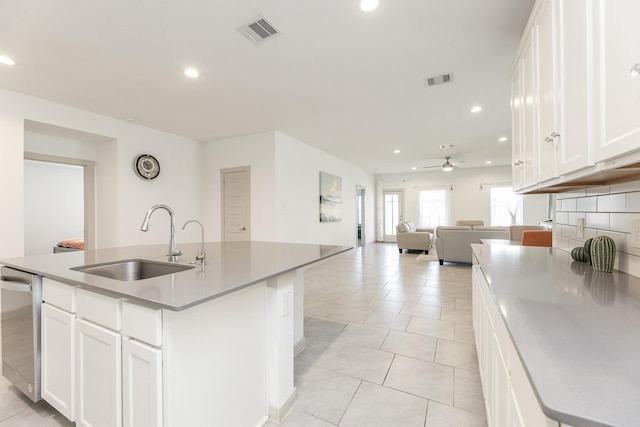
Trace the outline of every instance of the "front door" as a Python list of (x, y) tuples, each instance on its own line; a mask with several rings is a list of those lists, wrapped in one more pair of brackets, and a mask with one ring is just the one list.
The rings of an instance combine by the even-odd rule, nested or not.
[(223, 194), (223, 227), (224, 241), (244, 241), (251, 240), (250, 222), (250, 167), (246, 167), (227, 169), (221, 171), (222, 176)]
[(396, 225), (403, 221), (404, 208), (403, 199), (403, 192), (398, 190), (385, 190), (383, 193), (383, 212), (384, 242), (397, 242), (396, 233)]

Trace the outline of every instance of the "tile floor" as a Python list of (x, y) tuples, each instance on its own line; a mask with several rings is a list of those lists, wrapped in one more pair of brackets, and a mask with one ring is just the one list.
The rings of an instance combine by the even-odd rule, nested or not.
[[(395, 244), (374, 243), (338, 256), (311, 267), (305, 272), (305, 333), (308, 347), (295, 359), (295, 379), (299, 398), (292, 412), (281, 425), (285, 427), (322, 427), (331, 426), (394, 427), (487, 426), (471, 323), (471, 266), (452, 264), (441, 265), (415, 253), (399, 254)], [(0, 427), (74, 426), (44, 402), (33, 405), (0, 376)], [(279, 425), (271, 422), (266, 426), (273, 427)]]

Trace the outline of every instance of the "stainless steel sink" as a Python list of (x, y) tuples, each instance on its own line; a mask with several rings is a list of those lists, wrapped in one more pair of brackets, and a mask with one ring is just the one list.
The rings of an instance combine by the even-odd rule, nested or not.
[(195, 267), (193, 266), (183, 265), (177, 264), (138, 259), (131, 259), (129, 260), (122, 260), (106, 263), (82, 266), (71, 268), (73, 270), (121, 281), (133, 281), (151, 278), (184, 271)]

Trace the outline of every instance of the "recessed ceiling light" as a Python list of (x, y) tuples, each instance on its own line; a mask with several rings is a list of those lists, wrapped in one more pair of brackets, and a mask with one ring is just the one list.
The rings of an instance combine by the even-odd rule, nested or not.
[(0, 63), (7, 65), (15, 65), (15, 61), (14, 61), (10, 58), (6, 56), (0, 56)]
[(492, 162), (493, 161), (489, 160), (484, 163), (488, 164), (492, 164)]
[(397, 149), (392, 152), (395, 154), (399, 154), (400, 152), (401, 151)]
[(505, 142), (509, 139), (506, 137), (502, 137), (497, 140), (500, 142)]
[(360, 3), (360, 8), (364, 11), (371, 11), (375, 10), (378, 6), (379, 4), (379, 0), (361, 0)]
[(480, 106), (473, 106), (470, 110), (471, 113), (477, 113), (481, 111), (482, 111), (482, 107)]
[(196, 69), (192, 68), (188, 68), (184, 70), (184, 74), (189, 77), (194, 78), (195, 78), (199, 77), (199, 73)]
[(415, 166), (411, 168), (411, 170), (415, 170), (418, 168), (416, 167)]

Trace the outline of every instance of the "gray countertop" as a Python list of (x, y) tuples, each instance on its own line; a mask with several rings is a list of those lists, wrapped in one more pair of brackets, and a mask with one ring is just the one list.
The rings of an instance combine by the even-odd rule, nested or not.
[(640, 426), (640, 279), (620, 272), (606, 273), (594, 271), (590, 265), (573, 261), (567, 252), (551, 248), (473, 244), (472, 247), (491, 290), (543, 410), (550, 418), (576, 426)]
[[(251, 285), (349, 250), (346, 246), (260, 242), (249, 242), (205, 243), (207, 262), (205, 269), (196, 263), (195, 268), (181, 272), (137, 281), (125, 282), (71, 270), (74, 267), (126, 259), (140, 259), (167, 262), (167, 245), (151, 245), (133, 246), (32, 256), (0, 260), (0, 264), (48, 277), (69, 284), (77, 285), (103, 293), (125, 297), (152, 306), (178, 311), (227, 294)], [(179, 244), (184, 255), (178, 258), (178, 264), (189, 264), (200, 250), (201, 244)]]

